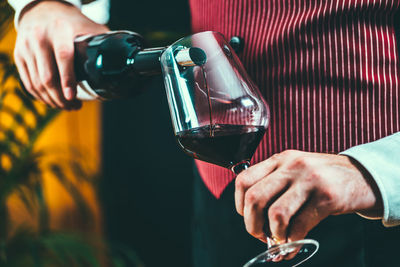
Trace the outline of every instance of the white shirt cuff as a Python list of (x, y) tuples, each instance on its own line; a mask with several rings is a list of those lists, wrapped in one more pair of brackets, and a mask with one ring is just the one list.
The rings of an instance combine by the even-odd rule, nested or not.
[[(31, 3), (32, 3), (39, 0), (8, 0), (8, 3), (13, 7), (15, 11), (14, 20), (15, 27), (16, 29), (18, 28), (18, 24), (21, 13), (24, 8)], [(58, 0), (60, 1), (69, 3), (79, 8), (81, 8), (81, 1), (79, 0)]]
[(399, 132), (389, 136), (370, 143), (365, 144), (353, 147), (340, 153), (340, 154), (348, 156), (358, 161), (371, 175), (375, 181), (380, 191), (382, 198), (384, 208), (384, 212), (382, 221), (385, 226), (393, 226), (400, 225), (400, 132)]

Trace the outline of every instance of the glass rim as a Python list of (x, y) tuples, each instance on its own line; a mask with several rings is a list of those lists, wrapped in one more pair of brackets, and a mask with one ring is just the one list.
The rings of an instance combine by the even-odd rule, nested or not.
[(221, 32), (215, 31), (211, 31), (212, 30), (208, 31), (204, 31), (191, 34), (192, 35), (185, 36), (177, 40), (171, 44), (169, 45), (167, 49), (176, 45), (184, 40), (192, 38), (193, 36), (205, 34), (214, 34), (218, 35), (222, 37), (224, 41), (228, 43), (228, 42), (225, 37)]

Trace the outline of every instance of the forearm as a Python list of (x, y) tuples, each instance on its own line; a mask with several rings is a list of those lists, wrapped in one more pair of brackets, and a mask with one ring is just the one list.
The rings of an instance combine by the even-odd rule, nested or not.
[[(340, 153), (340, 154), (349, 156), (359, 162), (371, 175), (379, 189), (383, 204), (383, 224), (386, 226), (394, 226), (400, 224), (400, 132), (373, 142), (357, 146), (356, 146)], [(368, 214), (360, 214), (364, 216)]]

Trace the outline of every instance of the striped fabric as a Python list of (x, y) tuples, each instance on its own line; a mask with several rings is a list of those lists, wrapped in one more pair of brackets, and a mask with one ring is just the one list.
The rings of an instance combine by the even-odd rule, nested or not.
[[(396, 43), (394, 19), (400, 4), (399, 0), (376, 1), (358, 0), (342, 0), (338, 1), (322, 0), (190, 0), (193, 32), (211, 30), (218, 31), (224, 34), (228, 40), (235, 35), (243, 37), (245, 41), (245, 48), (240, 57), (250, 75), (259, 87), (271, 109), (271, 124), (251, 163), (260, 162), (273, 154), (288, 149), (296, 149), (307, 151), (337, 153), (353, 146), (376, 140), (398, 131), (400, 127), (399, 100), (400, 89), (399, 72), (399, 56)], [(206, 185), (215, 197), (219, 198), (226, 186), (234, 179), (234, 175), (228, 170), (207, 163), (196, 161), (199, 171)]]

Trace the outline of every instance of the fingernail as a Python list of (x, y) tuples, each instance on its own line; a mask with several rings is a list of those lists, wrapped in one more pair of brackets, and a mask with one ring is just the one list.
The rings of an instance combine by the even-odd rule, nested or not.
[(64, 89), (64, 95), (67, 100), (72, 100), (74, 97), (73, 93), (73, 89), (69, 87), (68, 87)]
[(271, 260), (274, 262), (279, 262), (283, 260), (283, 256), (281, 255), (277, 255), (276, 257)]

